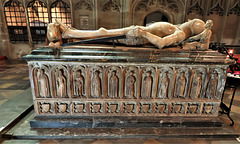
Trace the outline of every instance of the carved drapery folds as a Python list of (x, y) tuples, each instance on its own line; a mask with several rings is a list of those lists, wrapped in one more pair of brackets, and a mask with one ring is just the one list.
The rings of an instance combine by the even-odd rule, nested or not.
[(114, 65), (97, 64), (93, 65), (86, 63), (73, 63), (69, 64), (65, 63), (59, 63), (49, 64), (46, 62), (42, 62), (43, 64), (36, 62), (32, 62), (29, 66), (33, 87), (35, 108), (38, 115), (107, 115), (146, 116), (157, 115), (161, 116), (178, 115), (202, 116), (207, 115), (217, 115), (218, 108), (225, 81), (225, 77), (224, 72), (227, 67), (212, 67), (208, 68), (204, 65), (200, 66), (192, 66), (192, 65), (180, 67), (177, 65), (165, 65), (161, 64), (157, 66), (151, 65), (152, 64), (135, 66), (131, 65), (127, 66), (122, 66), (118, 64)]
[(145, 98), (147, 99), (152, 98), (156, 95), (153, 93), (155, 93), (156, 77), (156, 70), (154, 68), (150, 67), (147, 67), (143, 69), (142, 72), (141, 94), (141, 98)]
[(188, 93), (189, 84), (190, 78), (190, 73), (188, 68), (182, 67), (184, 68), (179, 68), (181, 69), (177, 70), (175, 83), (174, 94), (174, 98), (185, 98), (186, 100)]

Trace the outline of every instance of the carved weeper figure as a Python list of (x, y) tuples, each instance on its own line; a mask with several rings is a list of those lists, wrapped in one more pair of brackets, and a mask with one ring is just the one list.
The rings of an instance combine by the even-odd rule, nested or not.
[(81, 70), (80, 70), (78, 71), (77, 71), (74, 81), (74, 94), (78, 96), (83, 96), (84, 92), (84, 86), (85, 88), (84, 83), (84, 78), (81, 73)]
[(186, 79), (184, 75), (184, 72), (181, 72), (180, 76), (177, 78), (176, 82), (176, 86), (175, 91), (176, 91), (175, 95), (176, 97), (180, 97), (184, 98), (184, 95), (186, 83)]
[(212, 75), (209, 81), (206, 93), (206, 98), (211, 99), (213, 99), (215, 97), (217, 89), (218, 81), (218, 75), (219, 74), (216, 73), (212, 74)]
[(116, 74), (116, 71), (113, 71), (111, 76), (109, 80), (110, 80), (109, 83), (109, 97), (113, 98), (117, 98), (118, 96), (119, 82), (119, 80)]
[(145, 98), (150, 98), (151, 97), (152, 87), (152, 80), (153, 82), (152, 78), (151, 73), (149, 70), (146, 74), (146, 75), (143, 80), (142, 91), (142, 97)]
[[(68, 38), (77, 39), (87, 39), (113, 36), (126, 35), (134, 37), (142, 37), (146, 39), (151, 43), (155, 45), (160, 49), (166, 46), (176, 45), (179, 44), (190, 37), (201, 34), (204, 30), (205, 23), (202, 20), (198, 19), (192, 19), (194, 20), (189, 20), (189, 21), (182, 24), (176, 26), (166, 22), (157, 22), (145, 27), (141, 26), (133, 26), (120, 29), (106, 30), (108, 29), (101, 28), (98, 30), (77, 30), (69, 27), (61, 23), (60, 21), (56, 20), (56, 21), (55, 25), (59, 25), (59, 30), (57, 31), (61, 31), (62, 37), (64, 39), (70, 39)], [(48, 39), (50, 43), (55, 41), (56, 39), (61, 41), (59, 38), (51, 38), (55, 35), (52, 35), (48, 34)], [(48, 31), (53, 31), (57, 30), (57, 27), (48, 27)], [(57, 32), (54, 33), (56, 33), (56, 37), (57, 37)]]
[(49, 83), (47, 75), (45, 74), (43, 69), (41, 69), (40, 72), (39, 79), (38, 77), (39, 92), (41, 97), (49, 97), (50, 93), (49, 90)]
[(59, 73), (56, 81), (57, 83), (57, 96), (63, 98), (63, 97), (67, 97), (66, 84), (66, 79), (63, 74), (63, 70), (61, 70), (63, 69), (59, 70)]
[(202, 76), (200, 72), (195, 79), (193, 81), (191, 91), (190, 97), (193, 99), (195, 99), (199, 97), (201, 89), (202, 77), (200, 76)]
[(159, 86), (158, 97), (164, 99), (167, 97), (168, 88), (169, 82), (169, 81), (168, 77), (166, 73), (163, 73), (161, 78), (160, 79)]
[(129, 76), (127, 77), (125, 89), (125, 93), (127, 98), (133, 98), (134, 97), (135, 89), (134, 85), (136, 81), (136, 79), (134, 75), (133, 76), (133, 71), (131, 71)]
[(92, 82), (91, 85), (91, 96), (97, 98), (101, 97), (101, 80), (99, 75), (99, 71), (95, 71), (93, 74), (93, 77), (91, 81)]

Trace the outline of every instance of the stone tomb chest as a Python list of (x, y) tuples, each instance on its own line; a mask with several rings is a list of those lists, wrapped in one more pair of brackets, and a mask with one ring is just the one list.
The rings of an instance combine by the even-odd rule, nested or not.
[(66, 116), (69, 118), (79, 116), (83, 117), (86, 116), (94, 117), (98, 116), (145, 117), (174, 117), (176, 116), (197, 118), (204, 117), (216, 117), (218, 114), (221, 97), (225, 84), (227, 68), (232, 61), (226, 58), (226, 56), (214, 51), (167, 50), (136, 48), (114, 48), (95, 46), (74, 46), (70, 47), (62, 47), (57, 49), (49, 47), (44, 47), (34, 50), (28, 55), (23, 58), (28, 61), (35, 112), (37, 116), (48, 117), (57, 117)]

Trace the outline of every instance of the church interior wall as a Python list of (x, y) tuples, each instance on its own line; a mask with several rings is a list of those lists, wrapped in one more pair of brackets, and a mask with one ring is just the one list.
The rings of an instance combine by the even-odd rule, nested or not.
[[(62, 1), (68, 5), (70, 12), (68, 16), (70, 15), (71, 20), (69, 25), (79, 29), (93, 30), (102, 27), (109, 29), (118, 28), (134, 25), (144, 25), (145, 18), (151, 14), (158, 12), (165, 16), (161, 20), (166, 20), (174, 24), (178, 24), (188, 20), (189, 19), (198, 18), (204, 20), (212, 19), (214, 23), (213, 29), (212, 42), (225, 43), (229, 45), (240, 45), (240, 0), (210, 0), (212, 1), (204, 0), (35, 0), (45, 3), (48, 13), (48, 20), (43, 22), (44, 23), (52, 22), (51, 17), (51, 6), (57, 1)], [(4, 9), (7, 2), (14, 1), (18, 1), (23, 5), (25, 14), (27, 14), (27, 5), (34, 0), (4, 0), (0, 2), (1, 17), (0, 15), (0, 56), (5, 56), (9, 59), (20, 59), (24, 55), (28, 54), (32, 50), (40, 46), (44, 45), (44, 41), (38, 42), (34, 41), (32, 33), (30, 33), (31, 29), (31, 19), (28, 19), (29, 15), (25, 16), (27, 34), (28, 36), (28, 40), (16, 42), (11, 40), (9, 36), (7, 21)]]

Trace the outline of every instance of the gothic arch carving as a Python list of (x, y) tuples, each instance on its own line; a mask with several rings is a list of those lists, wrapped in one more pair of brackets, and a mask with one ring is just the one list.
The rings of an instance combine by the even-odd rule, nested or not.
[(52, 5), (53, 4), (57, 2), (57, 1), (61, 1), (65, 3), (70, 6), (70, 2), (67, 0), (55, 0), (50, 3), (49, 4), (51, 7)]
[(109, 0), (103, 4), (102, 7), (102, 11), (113, 11), (120, 12), (121, 6), (114, 0)]
[(79, 0), (78, 2), (74, 4), (74, 8), (75, 10), (80, 9), (85, 9), (91, 11), (93, 11), (94, 7), (92, 3), (88, 0)]
[(209, 10), (208, 15), (210, 15), (214, 13), (215, 12), (218, 14), (216, 15), (223, 16), (224, 12), (224, 9), (219, 0), (218, 0), (215, 5), (212, 6)]
[[(134, 18), (136, 13), (141, 13), (141, 20), (143, 19), (149, 14), (156, 11), (159, 11), (166, 15), (171, 23), (176, 23), (181, 21), (181, 19), (178, 14), (184, 11), (184, 4), (182, 1), (172, 0), (141, 0), (139, 1), (134, 1), (131, 7), (131, 14), (133, 21), (132, 23), (135, 24)], [(140, 24), (139, 22), (138, 24)], [(143, 24), (142, 22), (141, 24)]]
[(196, 2), (192, 5), (191, 5), (187, 11), (187, 14), (192, 13), (194, 10), (198, 15), (202, 15), (203, 16), (205, 12), (205, 11), (201, 6), (199, 3), (199, 1)]
[(240, 16), (240, 2), (236, 2), (229, 10), (228, 15), (232, 14), (236, 14), (234, 15)]
[(183, 3), (182, 1), (170, 0), (141, 0), (139, 1), (135, 1), (132, 6), (132, 10), (135, 11), (139, 11), (143, 9), (146, 9), (144, 10), (149, 11), (152, 7), (156, 6), (155, 7), (163, 8), (164, 10), (168, 9), (176, 12), (177, 11), (183, 10)]

